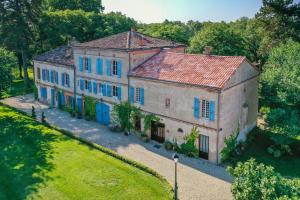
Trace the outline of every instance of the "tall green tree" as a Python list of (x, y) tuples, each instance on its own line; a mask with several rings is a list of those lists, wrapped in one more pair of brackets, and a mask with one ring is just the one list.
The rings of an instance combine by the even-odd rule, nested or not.
[(0, 88), (0, 99), (2, 95), (10, 86), (13, 78), (12, 73), (12, 69), (16, 67), (18, 63), (17, 64), (17, 59), (15, 55), (11, 52), (3, 48), (0, 48)]
[(291, 38), (299, 42), (300, 40), (300, 2), (295, 2), (292, 0), (263, 0), (263, 5), (260, 10), (256, 15), (256, 19), (260, 21), (262, 26), (264, 30), (264, 38), (262, 42), (262, 46), (261, 51), (268, 53), (270, 49), (271, 49), (289, 38)]
[(16, 52), (21, 59), (24, 73), (24, 77), (25, 85), (29, 85), (29, 81), (27, 69), (29, 52), (30, 52), (30, 45), (34, 45), (36, 28), (37, 23), (42, 10), (42, 0), (2, 0), (0, 3), (0, 42), (10, 50)]
[(300, 180), (292, 180), (286, 179), (274, 172), (273, 168), (269, 166), (265, 166), (264, 164), (258, 164), (254, 159), (250, 159), (250, 160), (244, 163), (239, 163), (235, 168), (229, 167), (228, 170), (234, 179), (231, 188), (232, 193), (235, 200), (256, 200), (261, 199), (259, 200), (288, 199), (297, 199), (300, 195)]
[(191, 39), (189, 51), (191, 53), (202, 53), (205, 47), (208, 46), (212, 47), (212, 54), (221, 55), (246, 55), (243, 38), (242, 39), (241, 35), (231, 30), (228, 24), (224, 23), (217, 23), (211, 24), (204, 25), (204, 27)]
[(102, 5), (102, 1), (100, 0), (47, 0), (46, 3), (47, 7), (52, 11), (59, 10), (82, 10), (88, 12), (94, 12), (99, 13), (103, 11), (104, 9), (104, 7)]

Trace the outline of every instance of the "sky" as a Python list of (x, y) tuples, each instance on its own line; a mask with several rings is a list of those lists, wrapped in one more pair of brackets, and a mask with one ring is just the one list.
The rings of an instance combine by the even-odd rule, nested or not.
[(214, 22), (221, 21), (227, 21), (225, 22), (233, 21), (239, 18), (244, 16), (249, 17), (253, 17), (259, 10), (262, 5), (261, 0), (102, 0), (102, 3), (105, 8), (105, 13), (113, 11), (119, 11), (125, 14), (129, 17), (131, 17), (140, 22), (147, 23), (162, 22), (166, 19), (174, 21), (175, 20), (179, 20), (185, 22), (189, 20), (200, 21), (210, 21)]

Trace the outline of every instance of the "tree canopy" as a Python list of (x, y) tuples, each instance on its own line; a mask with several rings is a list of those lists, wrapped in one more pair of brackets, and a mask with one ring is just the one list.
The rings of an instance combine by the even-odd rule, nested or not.
[(205, 47), (208, 46), (212, 47), (212, 54), (221, 55), (245, 55), (245, 52), (243, 38), (238, 34), (231, 30), (227, 24), (223, 23), (217, 23), (213, 24), (209, 24), (204, 26), (191, 40), (190, 45), (189, 52), (194, 53), (202, 53)]
[(264, 164), (259, 164), (253, 159), (252, 159), (244, 163), (238, 163), (237, 167), (234, 168), (230, 167), (228, 169), (229, 173), (232, 175), (234, 179), (231, 190), (233, 194), (234, 200), (257, 200), (288, 199), (297, 199), (300, 195), (300, 180), (289, 180), (282, 177), (279, 174), (275, 173), (273, 168), (269, 166), (265, 166)]
[(10, 85), (12, 81), (13, 76), (12, 75), (12, 69), (16, 67), (17, 65), (17, 59), (15, 55), (11, 52), (3, 48), (0, 48), (0, 88), (0, 97), (1, 97), (3, 93)]
[(102, 1), (100, 0), (46, 0), (46, 5), (51, 11), (60, 10), (82, 10), (88, 12), (94, 12), (98, 13), (103, 11), (104, 9), (104, 7), (102, 5)]

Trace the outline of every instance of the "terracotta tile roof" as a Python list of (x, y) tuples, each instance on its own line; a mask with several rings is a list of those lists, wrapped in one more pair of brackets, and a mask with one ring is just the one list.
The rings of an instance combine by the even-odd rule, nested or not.
[(33, 60), (39, 61), (48, 62), (56, 64), (69, 65), (67, 66), (73, 65), (72, 56), (70, 55), (68, 55), (68, 50), (70, 50), (70, 48), (65, 46), (60, 46), (62, 47), (59, 47), (50, 51), (44, 53), (40, 55), (34, 57)]
[(83, 43), (79, 43), (74, 46), (79, 47), (90, 47), (94, 48), (113, 49), (129, 50), (138, 49), (160, 48), (173, 47), (183, 47), (186, 45), (179, 43), (177, 43), (170, 41), (152, 37), (133, 31), (128, 31), (130, 32), (125, 32), (114, 35), (99, 39)]
[(139, 66), (133, 69), (129, 76), (131, 76), (161, 80), (180, 83), (196, 85), (208, 87), (219, 88), (219, 89), (223, 88), (226, 82), (233, 74), (240, 65), (247, 59), (242, 56), (225, 56), (203, 55), (176, 53), (163, 51)]

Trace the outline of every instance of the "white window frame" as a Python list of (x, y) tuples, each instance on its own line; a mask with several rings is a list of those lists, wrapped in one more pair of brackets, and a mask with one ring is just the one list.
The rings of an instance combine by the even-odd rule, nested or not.
[(142, 88), (136, 87), (135, 90), (135, 102), (141, 102), (140, 89)]
[(113, 85), (112, 88), (112, 96), (114, 97), (118, 97), (118, 87)]
[(209, 110), (210, 104), (209, 106), (210, 102), (207, 100), (203, 99), (202, 101), (201, 99), (201, 117), (207, 119), (211, 118), (210, 117), (210, 113)]
[(113, 60), (112, 63), (112, 75), (113, 75), (117, 76), (118, 74), (118, 68), (117, 70), (118, 66), (118, 62), (115, 60)]

